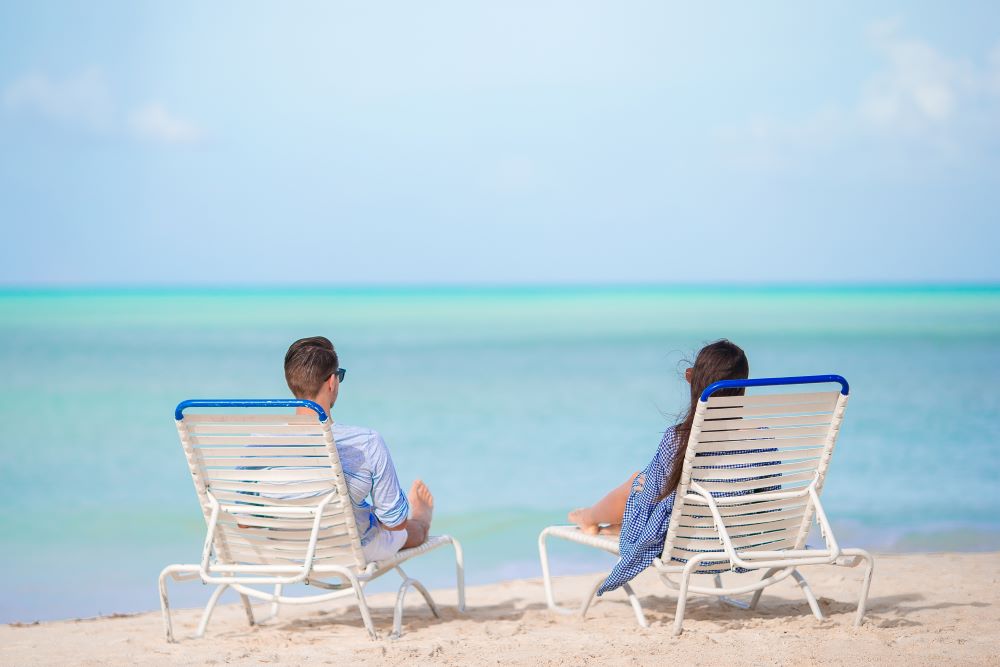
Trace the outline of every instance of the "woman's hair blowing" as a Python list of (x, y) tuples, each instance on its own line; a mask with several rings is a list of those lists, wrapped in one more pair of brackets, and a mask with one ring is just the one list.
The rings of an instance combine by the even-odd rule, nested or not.
[[(703, 391), (710, 385), (721, 380), (746, 379), (749, 375), (749, 364), (746, 356), (742, 349), (725, 338), (707, 345), (700, 350), (696, 357), (691, 374), (689, 407), (684, 418), (675, 428), (675, 435), (678, 444), (677, 453), (664, 486), (658, 499), (667, 498), (676, 488), (679, 482), (684, 459), (698, 401)], [(742, 388), (719, 390), (712, 395), (729, 396), (743, 395), (746, 390)]]

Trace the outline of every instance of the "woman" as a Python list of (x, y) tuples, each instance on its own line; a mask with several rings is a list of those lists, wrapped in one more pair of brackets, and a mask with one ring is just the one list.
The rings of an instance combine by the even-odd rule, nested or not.
[[(746, 379), (749, 375), (749, 364), (744, 351), (730, 341), (723, 339), (705, 346), (697, 354), (694, 365), (686, 370), (685, 377), (690, 385), (690, 402), (688, 410), (681, 422), (667, 429), (653, 458), (643, 471), (634, 473), (620, 486), (614, 489), (592, 506), (571, 511), (567, 518), (589, 534), (596, 534), (605, 523), (620, 530), (619, 544), (620, 558), (608, 578), (599, 590), (598, 594), (617, 588), (631, 579), (651, 564), (662, 551), (690, 433), (700, 395), (710, 385), (721, 380)], [(739, 388), (716, 391), (714, 396), (743, 395), (744, 389)]]

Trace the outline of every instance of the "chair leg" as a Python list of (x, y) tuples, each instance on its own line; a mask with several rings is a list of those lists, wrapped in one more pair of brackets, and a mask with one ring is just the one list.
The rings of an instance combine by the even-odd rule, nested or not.
[(348, 572), (347, 578), (354, 592), (364, 624), (372, 640), (378, 640), (378, 635), (373, 624), (365, 595), (362, 587), (356, 576)]
[[(753, 596), (749, 604), (749, 609), (755, 609), (760, 599), (764, 589), (762, 588), (754, 592)], [(772, 576), (782, 568), (771, 568), (766, 571), (761, 580), (765, 580)]]
[(458, 604), (458, 612), (465, 612), (466, 608), (465, 590), (464, 557), (462, 547), (458, 541), (452, 538), (451, 543), (455, 551), (456, 565), (456, 573)]
[(866, 565), (866, 569), (862, 585), (857, 612), (854, 623), (854, 627), (859, 627), (862, 623), (865, 614), (870, 587), (873, 574), (874, 560), (872, 556), (866, 551), (859, 549), (857, 555), (864, 559)]
[(677, 636), (681, 634), (686, 605), (687, 593), (690, 577), (690, 573), (686, 568), (681, 577), (681, 581), (678, 593), (678, 599), (675, 613), (675, 617), (672, 635)]
[(279, 611), (279, 598), (283, 591), (283, 584), (276, 584), (274, 591), (274, 599), (271, 606), (271, 618), (277, 618)]
[(408, 576), (400, 566), (394, 567), (404, 580), (404, 583), (416, 588), (430, 608), (435, 618), (440, 618), (440, 614), (437, 606), (430, 594), (421, 582)]
[(248, 622), (250, 626), (254, 626), (256, 624), (250, 599), (247, 595), (241, 594), (241, 601), (247, 616)]
[(586, 614), (596, 595), (597, 591), (606, 578), (607, 577), (602, 577), (595, 582), (581, 606), (579, 614), (582, 619)]
[(677, 636), (681, 634), (690, 580), (691, 576), (698, 567), (702, 561), (708, 559), (708, 554), (699, 554), (690, 558), (687, 562), (681, 576), (681, 580), (678, 592), (678, 598), (673, 629), (673, 635)]
[(409, 577), (402, 568), (397, 566), (396, 569), (403, 579), (397, 594), (397, 599), (394, 611), (394, 615), (393, 630), (391, 636), (392, 639), (399, 639), (402, 635), (402, 620), (403, 608), (406, 594), (410, 587), (416, 588), (424, 598), (436, 618), (441, 618), (436, 605), (426, 588), (417, 580)]
[(638, 599), (629, 583), (623, 583), (623, 588), (629, 600), (636, 618), (637, 622), (641, 627), (648, 628), (649, 624), (645, 616), (644, 612)]
[(795, 579), (800, 587), (814, 615), (818, 620), (823, 621), (825, 618), (811, 589), (808, 583), (802, 574), (796, 569), (792, 571), (792, 575)]
[(440, 619), (439, 609), (428, 591), (422, 583), (417, 580), (412, 580), (412, 584), (422, 596), (428, 605), (434, 617)]
[(559, 606), (554, 599), (546, 540), (549, 534), (549, 529), (545, 528), (539, 535), (538, 542), (539, 554), (543, 577), (543, 585), (546, 597), (547, 606), (552, 611), (565, 615), (576, 615), (578, 611)]
[[(625, 582), (622, 587), (629, 601), (638, 624), (642, 627), (650, 627), (637, 596), (628, 582)], [(595, 599), (597, 591), (607, 578), (603, 576), (596, 581), (582, 605), (579, 613), (582, 619)]]
[(172, 623), (169, 604), (166, 578), (170, 573), (170, 567), (163, 569), (160, 575), (158, 581), (160, 600), (165, 632), (167, 641), (171, 643), (175, 642), (172, 629)]
[[(720, 603), (726, 604), (741, 609), (746, 610), (750, 608), (750, 604), (746, 602), (724, 595), (720, 595), (719, 598)], [(714, 579), (715, 587), (722, 589), (722, 580), (720, 574), (715, 574)]]
[(229, 584), (220, 584), (212, 594), (207, 604), (196, 632), (195, 637), (199, 638), (203, 636), (206, 630), (215, 607), (222, 594), (229, 586)]

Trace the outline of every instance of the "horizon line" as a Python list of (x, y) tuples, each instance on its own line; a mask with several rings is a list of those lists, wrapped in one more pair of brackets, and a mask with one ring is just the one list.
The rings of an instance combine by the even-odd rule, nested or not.
[(655, 282), (650, 281), (592, 282), (425, 282), (403, 283), (396, 282), (292, 283), (72, 283), (0, 284), (0, 295), (99, 293), (184, 293), (205, 292), (209, 293), (290, 292), (375, 292), (386, 291), (409, 292), (432, 291), (616, 291), (639, 290), (731, 290), (742, 291), (765, 290), (915, 290), (938, 291), (944, 290), (987, 291), (1000, 290), (1000, 282), (948, 280), (940, 281), (858, 281), (758, 281), (746, 282), (700, 281)]

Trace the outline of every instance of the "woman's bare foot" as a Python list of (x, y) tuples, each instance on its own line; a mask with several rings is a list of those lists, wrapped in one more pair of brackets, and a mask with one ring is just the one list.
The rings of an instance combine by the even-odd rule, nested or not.
[(578, 526), (584, 534), (595, 535), (599, 533), (599, 526), (597, 522), (593, 520), (592, 513), (590, 508), (579, 508), (568, 513), (568, 520)]

